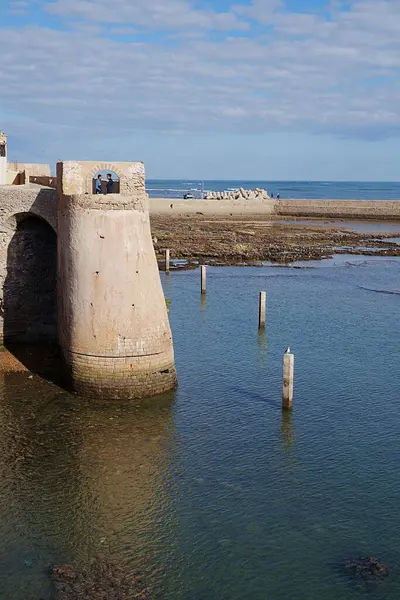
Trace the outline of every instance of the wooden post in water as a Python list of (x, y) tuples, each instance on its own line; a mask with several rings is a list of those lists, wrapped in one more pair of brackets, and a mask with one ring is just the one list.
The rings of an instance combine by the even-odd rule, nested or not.
[(290, 349), (289, 352), (285, 352), (283, 356), (283, 383), (282, 406), (283, 409), (292, 409), (293, 405), (294, 379), (294, 354), (290, 353)]
[(206, 294), (206, 266), (202, 265), (201, 268), (201, 294)]
[(259, 295), (259, 327), (260, 329), (265, 327), (266, 323), (266, 302), (267, 294), (265, 291), (261, 291)]
[(168, 272), (170, 271), (170, 249), (166, 249), (165, 252), (165, 271)]

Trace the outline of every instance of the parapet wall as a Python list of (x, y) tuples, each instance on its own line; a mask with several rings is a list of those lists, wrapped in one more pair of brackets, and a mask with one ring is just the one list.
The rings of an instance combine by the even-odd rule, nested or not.
[(7, 168), (6, 173), (6, 184), (9, 185), (21, 185), (24, 181), (24, 174), (16, 171), (13, 171)]
[(275, 214), (283, 216), (326, 218), (347, 218), (385, 220), (400, 219), (400, 201), (393, 201), (379, 200), (373, 201), (351, 200), (329, 200), (281, 199), (275, 201)]
[(44, 176), (51, 177), (51, 170), (49, 164), (30, 163), (8, 162), (7, 168), (11, 171), (21, 172), (25, 171), (29, 172), (29, 176)]
[(34, 183), (41, 186), (54, 188), (55, 190), (57, 187), (57, 179), (56, 177), (48, 176), (42, 176), (30, 175), (29, 177), (29, 181), (30, 183)]

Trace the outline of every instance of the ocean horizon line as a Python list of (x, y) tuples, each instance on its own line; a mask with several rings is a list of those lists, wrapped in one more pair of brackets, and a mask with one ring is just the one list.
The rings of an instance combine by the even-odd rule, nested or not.
[(247, 182), (251, 183), (251, 182), (296, 183), (316, 183), (320, 184), (323, 183), (346, 184), (380, 184), (389, 185), (391, 184), (400, 185), (400, 181), (359, 180), (333, 180), (324, 179), (326, 180), (298, 179), (248, 179), (244, 178), (238, 179), (217, 179), (185, 178), (171, 178), (151, 177), (147, 177), (146, 181), (183, 181), (188, 182), (193, 180), (193, 183), (210, 182), (219, 182), (223, 183), (228, 182)]

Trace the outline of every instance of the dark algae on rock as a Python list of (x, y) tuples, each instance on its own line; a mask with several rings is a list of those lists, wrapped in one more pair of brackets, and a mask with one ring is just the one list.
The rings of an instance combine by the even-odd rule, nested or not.
[(138, 572), (130, 570), (112, 562), (99, 555), (89, 566), (66, 564), (53, 566), (51, 570), (51, 577), (53, 585), (53, 591), (52, 600), (150, 600), (150, 593)]
[(347, 574), (353, 577), (354, 581), (358, 583), (371, 583), (379, 581), (385, 578), (389, 575), (389, 570), (388, 566), (378, 561), (375, 556), (360, 556), (362, 557), (353, 558), (346, 561), (344, 567)]
[(155, 249), (161, 259), (166, 248), (170, 249), (171, 255), (174, 259), (187, 259), (189, 269), (197, 262), (212, 264), (235, 265), (251, 264), (262, 261), (268, 261), (284, 264), (300, 261), (311, 261), (329, 258), (334, 254), (358, 254), (380, 256), (400, 256), (400, 245), (386, 240), (393, 233), (358, 233), (352, 230), (328, 225), (323, 227), (311, 221), (307, 224), (275, 221), (260, 215), (225, 216), (221, 215), (174, 215), (156, 214), (151, 216), (151, 222)]

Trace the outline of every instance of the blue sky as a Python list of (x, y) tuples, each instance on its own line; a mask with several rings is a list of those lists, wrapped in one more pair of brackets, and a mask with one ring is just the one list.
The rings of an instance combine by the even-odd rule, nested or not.
[(2, 40), (0, 112), (0, 129), (9, 134), (9, 158), (17, 161), (55, 162), (60, 159), (93, 160), (144, 160), (148, 177), (244, 179), (399, 180), (400, 125), (400, 0), (163, 0), (0, 0), (0, 35)]

